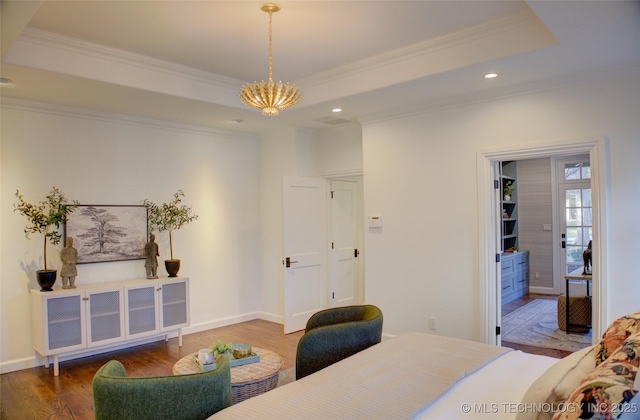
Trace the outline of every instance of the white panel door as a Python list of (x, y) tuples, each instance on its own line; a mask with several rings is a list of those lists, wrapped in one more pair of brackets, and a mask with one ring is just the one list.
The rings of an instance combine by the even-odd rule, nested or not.
[(352, 305), (360, 302), (357, 296), (357, 287), (356, 258), (358, 239), (358, 200), (357, 182), (341, 181), (331, 181), (330, 202), (330, 215), (331, 219), (330, 238), (330, 249), (331, 285), (332, 289), (329, 297), (332, 307)]
[(283, 229), (284, 283), (284, 311), (285, 319), (284, 334), (304, 329), (310, 316), (322, 309), (326, 308), (326, 220), (325, 183), (322, 179), (299, 177), (283, 177)]

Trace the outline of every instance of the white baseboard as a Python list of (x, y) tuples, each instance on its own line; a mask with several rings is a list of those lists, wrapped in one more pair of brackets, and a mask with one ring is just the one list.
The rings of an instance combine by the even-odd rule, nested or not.
[(530, 286), (529, 289), (529, 293), (541, 294), (556, 295), (558, 294), (554, 291), (553, 287), (534, 287)]
[[(136, 341), (129, 342), (118, 345), (109, 346), (104, 348), (78, 351), (59, 357), (59, 362), (106, 353), (118, 350), (164, 340), (164, 335)], [(49, 356), (43, 356), (34, 351), (34, 355), (30, 357), (8, 361), (0, 363), (0, 374), (42, 366), (49, 364)], [(168, 338), (177, 337), (177, 332), (172, 332), (167, 334)]]
[(187, 328), (183, 328), (183, 335), (205, 331), (211, 329), (218, 328), (243, 322), (250, 321), (256, 319), (261, 319), (272, 322), (282, 324), (284, 320), (283, 316), (264, 312), (259, 312), (259, 311), (218, 319), (197, 324), (193, 324)]

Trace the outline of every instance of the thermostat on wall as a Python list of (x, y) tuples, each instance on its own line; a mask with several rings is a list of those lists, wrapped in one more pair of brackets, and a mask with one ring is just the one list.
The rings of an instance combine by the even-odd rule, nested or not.
[(382, 219), (380, 215), (370, 215), (368, 218), (368, 227), (377, 228), (383, 227), (382, 226)]

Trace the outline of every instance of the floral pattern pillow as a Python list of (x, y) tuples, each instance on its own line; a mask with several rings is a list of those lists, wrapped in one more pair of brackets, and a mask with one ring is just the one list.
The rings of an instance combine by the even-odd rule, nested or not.
[(571, 394), (560, 410), (554, 415), (553, 420), (595, 419), (597, 420), (616, 419), (624, 414), (635, 414), (640, 415), (640, 407), (630, 401), (640, 392), (634, 388), (634, 382), (638, 372), (640, 361), (640, 330), (626, 339), (611, 355), (608, 359), (603, 362), (586, 377)]
[(594, 353), (595, 355), (595, 365), (597, 366), (608, 358), (629, 336), (637, 331), (640, 331), (640, 311), (619, 318), (609, 326), (596, 346)]

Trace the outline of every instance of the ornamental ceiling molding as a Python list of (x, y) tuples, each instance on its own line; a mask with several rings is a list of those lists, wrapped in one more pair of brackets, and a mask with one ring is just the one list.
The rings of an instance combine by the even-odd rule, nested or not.
[[(353, 62), (349, 64), (311, 76), (299, 79), (298, 84), (307, 88), (317, 86), (349, 76), (355, 76), (372, 69), (384, 67), (419, 57), (431, 56), (434, 52), (455, 48), (462, 45), (475, 43), (479, 40), (500, 35), (508, 36), (514, 32), (521, 32), (525, 29), (544, 30), (549, 37), (553, 38), (546, 27), (530, 9), (502, 18), (467, 28), (435, 38), (415, 43), (371, 57)], [(554, 40), (548, 44), (552, 45), (558, 42)]]
[[(195, 80), (225, 88), (234, 89), (234, 95), (238, 85), (243, 82), (240, 80), (204, 71), (168, 61), (157, 59), (147, 56), (70, 37), (27, 27), (22, 33), (16, 42), (13, 48), (19, 50), (22, 43), (54, 50), (64, 51), (81, 56), (88, 56), (95, 59), (117, 63), (163, 73), (182, 78)], [(14, 58), (11, 50), (4, 61), (12, 64), (25, 65)]]
[(0, 103), (0, 108), (60, 116), (88, 120), (148, 128), (165, 130), (183, 133), (209, 136), (213, 136), (234, 141), (243, 140), (255, 141), (259, 139), (257, 134), (231, 130), (225, 130), (217, 128), (212, 128), (157, 119), (88, 109), (59, 104), (48, 103), (22, 99), (3, 97)]

